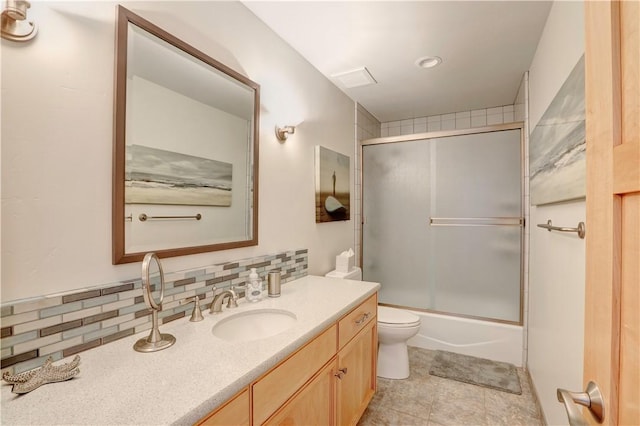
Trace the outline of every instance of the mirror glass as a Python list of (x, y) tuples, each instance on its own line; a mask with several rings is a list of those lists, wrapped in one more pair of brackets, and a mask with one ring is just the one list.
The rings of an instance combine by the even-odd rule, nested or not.
[(141, 261), (145, 253), (154, 251), (161, 257), (177, 256), (253, 245), (257, 245), (258, 133), (259, 89), (257, 84), (119, 5), (116, 62), (116, 81), (113, 220), (113, 264)]
[(165, 284), (163, 270), (159, 259), (155, 253), (147, 253), (144, 258), (142, 264), (142, 274), (141, 278), (143, 291), (143, 295), (147, 308), (151, 310), (161, 310), (161, 306), (163, 301)]

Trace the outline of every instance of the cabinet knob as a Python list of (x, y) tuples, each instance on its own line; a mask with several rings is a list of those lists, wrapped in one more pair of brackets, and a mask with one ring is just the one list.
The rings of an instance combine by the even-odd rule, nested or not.
[(333, 375), (341, 380), (347, 373), (347, 367), (338, 369), (338, 372)]

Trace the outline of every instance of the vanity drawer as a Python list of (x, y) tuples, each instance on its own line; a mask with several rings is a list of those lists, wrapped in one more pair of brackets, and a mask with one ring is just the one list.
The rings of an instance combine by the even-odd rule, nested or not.
[(215, 410), (209, 415), (196, 424), (198, 426), (232, 425), (250, 425), (250, 411), (249, 390), (246, 388), (222, 406)]
[(353, 338), (359, 331), (363, 329), (365, 325), (376, 318), (377, 314), (377, 293), (376, 293), (363, 302), (340, 320), (338, 324), (339, 340), (339, 348), (341, 348)]
[(332, 326), (257, 381), (253, 386), (253, 424), (260, 425), (280, 407), (311, 378), (314, 374), (336, 354), (337, 330), (336, 324)]

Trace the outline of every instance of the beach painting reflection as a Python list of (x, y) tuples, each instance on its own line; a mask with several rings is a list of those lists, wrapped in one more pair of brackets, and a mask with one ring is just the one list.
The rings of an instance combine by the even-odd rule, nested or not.
[(126, 150), (125, 183), (125, 204), (155, 204), (178, 205), (220, 206), (230, 206), (232, 197), (232, 164), (220, 161), (164, 150), (138, 145), (127, 145)]

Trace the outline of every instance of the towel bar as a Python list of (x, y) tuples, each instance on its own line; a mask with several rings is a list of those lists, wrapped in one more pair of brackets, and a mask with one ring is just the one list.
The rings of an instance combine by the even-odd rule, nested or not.
[(517, 226), (524, 227), (524, 218), (520, 217), (483, 217), (467, 218), (459, 217), (455, 218), (447, 217), (429, 217), (429, 224), (432, 226)]
[(198, 214), (191, 216), (149, 216), (144, 213), (143, 213), (138, 216), (140, 221), (155, 220), (181, 219), (191, 219), (200, 220), (202, 217), (202, 215), (198, 213)]
[(541, 228), (547, 229), (550, 233), (552, 231), (569, 232), (573, 232), (577, 233), (580, 238), (583, 239), (585, 238), (586, 231), (584, 222), (579, 222), (576, 228), (565, 227), (553, 226), (551, 220), (548, 220), (546, 224), (538, 224), (537, 226)]

